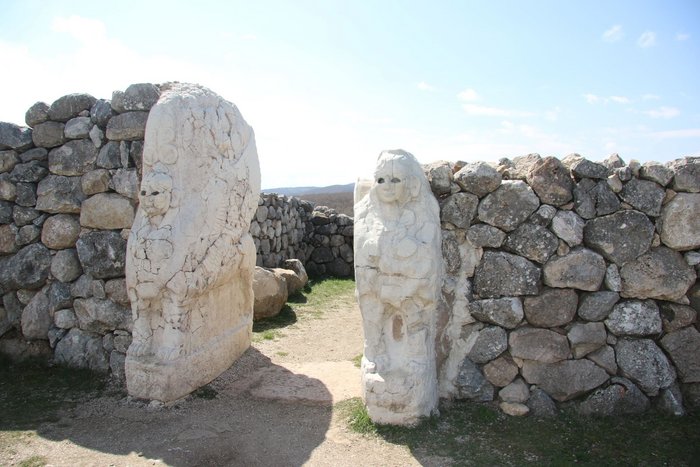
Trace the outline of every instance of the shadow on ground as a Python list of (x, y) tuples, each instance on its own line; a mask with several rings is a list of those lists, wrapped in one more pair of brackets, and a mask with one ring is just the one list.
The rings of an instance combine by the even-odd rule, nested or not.
[[(239, 465), (302, 465), (323, 440), (330, 424), (332, 407), (328, 404), (313, 403), (297, 400), (292, 403), (250, 396), (257, 383), (246, 378), (251, 374), (270, 372), (283, 375), (289, 371), (271, 363), (269, 359), (251, 347), (230, 369), (203, 389), (171, 406), (156, 408), (144, 402), (128, 399), (123, 392), (103, 387), (90, 375), (72, 370), (42, 371), (41, 377), (28, 375), (26, 367), (1, 367), (0, 373), (0, 430), (7, 432), (18, 430), (35, 430), (38, 435), (52, 441), (68, 441), (96, 452), (94, 459), (77, 458), (83, 464), (100, 465), (107, 459), (101, 459), (99, 453), (127, 456), (133, 452), (145, 461), (159, 459), (172, 466)], [(301, 375), (290, 375), (299, 385), (324, 397), (325, 388), (320, 381)], [(61, 463), (70, 463), (70, 459), (62, 458)], [(92, 455), (83, 451), (81, 456)], [(66, 383), (66, 377), (74, 379)]]

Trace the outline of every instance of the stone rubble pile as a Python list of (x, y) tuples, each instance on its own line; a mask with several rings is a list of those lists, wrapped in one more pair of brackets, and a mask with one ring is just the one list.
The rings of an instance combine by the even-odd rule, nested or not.
[(439, 343), (441, 397), (499, 402), (502, 410), (510, 415), (552, 415), (559, 408), (573, 405), (581, 414), (636, 414), (654, 406), (668, 413), (681, 414), (688, 408), (700, 408), (700, 338), (697, 315), (700, 305), (700, 287), (696, 281), (700, 267), (700, 158), (682, 158), (667, 164), (624, 162), (616, 154), (599, 164), (574, 154), (562, 160), (533, 154), (512, 160), (502, 159), (499, 164), (437, 162), (423, 167), (442, 208), (443, 254), (448, 275), (443, 287), (446, 309)]
[[(161, 86), (146, 83), (130, 85), (125, 91), (115, 91), (111, 100), (97, 99), (87, 94), (72, 94), (61, 97), (51, 104), (37, 102), (25, 113), (26, 127), (0, 121), (0, 329), (0, 352), (16, 357), (37, 356), (62, 364), (112, 373), (122, 379), (126, 351), (131, 342), (132, 316), (124, 278), (126, 243), (138, 203), (145, 127), (149, 111), (161, 95)], [(278, 267), (286, 260), (295, 258), (310, 266), (310, 274), (352, 275), (352, 219), (322, 207), (317, 212), (309, 202), (272, 194), (262, 194), (250, 230), (257, 248), (257, 265), (272, 268)], [(338, 266), (338, 258), (351, 259), (348, 266)], [(314, 256), (315, 246), (327, 247)], [(337, 232), (346, 234), (341, 245)]]

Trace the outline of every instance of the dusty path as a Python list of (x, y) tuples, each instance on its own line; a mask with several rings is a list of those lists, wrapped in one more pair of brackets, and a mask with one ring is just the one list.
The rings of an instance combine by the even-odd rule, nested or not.
[(362, 336), (360, 316), (355, 304), (345, 304), (327, 311), (319, 318), (300, 319), (297, 323), (281, 330), (282, 336), (274, 340), (255, 343), (230, 369), (209, 385), (218, 393), (213, 399), (189, 397), (170, 407), (151, 407), (118, 394), (92, 399), (65, 413), (59, 421), (42, 425), (20, 435), (0, 465), (14, 465), (33, 456), (43, 456), (47, 464), (59, 466), (156, 465), (190, 466), (223, 465), (268, 466), (288, 465), (337, 466), (372, 465), (393, 466), (420, 465), (407, 448), (350, 432), (331, 404), (359, 395), (359, 371), (350, 361), (362, 351)]

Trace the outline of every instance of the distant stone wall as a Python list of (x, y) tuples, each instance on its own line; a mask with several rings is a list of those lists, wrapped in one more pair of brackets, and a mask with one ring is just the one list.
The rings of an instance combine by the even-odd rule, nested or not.
[[(0, 352), (18, 357), (36, 356), (72, 366), (89, 368), (122, 377), (126, 351), (131, 341), (132, 317), (124, 279), (126, 241), (137, 208), (144, 134), (149, 110), (159, 98), (161, 87), (150, 84), (138, 84), (113, 94), (111, 101), (84, 94), (73, 94), (62, 97), (50, 105), (40, 102), (32, 106), (26, 113), (26, 127), (0, 122), (0, 331)], [(257, 247), (257, 265), (276, 268), (285, 259), (296, 258), (304, 262), (311, 274), (352, 275), (352, 219), (301, 200), (273, 194), (262, 194), (250, 229)]]
[(493, 165), (438, 162), (424, 168), (441, 206), (442, 242), (447, 278), (443, 286), (442, 335), (438, 344), (440, 356), (440, 388), (442, 397), (499, 402), (503, 411), (512, 415), (553, 413), (563, 406), (573, 406), (583, 414), (613, 414), (636, 413), (654, 406), (671, 413), (683, 413), (685, 407), (700, 407), (700, 335), (697, 314), (700, 309), (700, 287), (697, 281), (700, 252), (700, 158), (679, 159), (666, 165), (625, 163), (615, 154), (601, 164), (573, 155), (561, 160), (534, 154)]

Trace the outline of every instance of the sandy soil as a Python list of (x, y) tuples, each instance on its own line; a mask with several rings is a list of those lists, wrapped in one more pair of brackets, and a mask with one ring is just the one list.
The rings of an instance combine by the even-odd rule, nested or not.
[(50, 466), (123, 466), (161, 465), (184, 466), (280, 466), (284, 465), (339, 466), (369, 465), (400, 466), (433, 464), (424, 457), (419, 463), (408, 448), (350, 432), (332, 404), (345, 399), (359, 396), (359, 371), (350, 360), (362, 351), (362, 335), (360, 313), (355, 305), (346, 306), (325, 312), (319, 319), (300, 319), (297, 323), (282, 330), (283, 335), (275, 340), (256, 343), (228, 370), (209, 385), (219, 393), (212, 399), (188, 397), (168, 407), (158, 407), (117, 394), (91, 399), (64, 413), (60, 421), (39, 425), (35, 430), (22, 433), (0, 461), (0, 465), (15, 465), (33, 456), (43, 456)]

